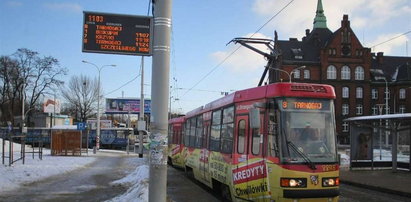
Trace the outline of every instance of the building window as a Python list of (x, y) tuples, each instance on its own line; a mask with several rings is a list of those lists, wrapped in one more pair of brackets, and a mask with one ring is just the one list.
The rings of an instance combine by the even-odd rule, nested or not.
[(341, 79), (344, 80), (350, 80), (350, 68), (347, 66), (343, 66), (341, 70)]
[(336, 67), (332, 65), (330, 65), (329, 67), (328, 65), (327, 72), (327, 79), (336, 79), (337, 77), (336, 71)]
[(377, 98), (378, 100), (378, 90), (374, 88), (373, 88), (371, 92), (372, 99), (376, 100)]
[(342, 132), (348, 132), (349, 130), (349, 126), (348, 122), (343, 122), (342, 125)]
[(377, 106), (374, 105), (372, 108), (372, 115), (378, 115), (378, 110)]
[(384, 91), (384, 99), (388, 99), (389, 101), (390, 97), (390, 89), (385, 88)]
[(406, 89), (402, 88), (399, 90), (399, 99), (405, 99), (406, 97)]
[(300, 70), (293, 70), (292, 72), (294, 75), (294, 79), (300, 79)]
[(306, 70), (308, 69), (304, 70), (304, 79), (310, 79), (310, 70)]
[(349, 88), (347, 87), (343, 87), (342, 90), (342, 98), (349, 98)]
[(358, 115), (362, 115), (363, 113), (363, 105), (361, 104), (357, 104), (356, 109), (356, 114)]
[(405, 105), (400, 105), (399, 108), (399, 113), (403, 114), (404, 112), (405, 114), (406, 109)]
[(357, 87), (356, 90), (356, 98), (363, 98), (363, 88), (361, 87)]
[(355, 69), (355, 80), (364, 80), (364, 68), (361, 66), (357, 66)]
[(349, 105), (347, 104), (343, 104), (342, 107), (342, 115), (348, 115), (349, 113)]

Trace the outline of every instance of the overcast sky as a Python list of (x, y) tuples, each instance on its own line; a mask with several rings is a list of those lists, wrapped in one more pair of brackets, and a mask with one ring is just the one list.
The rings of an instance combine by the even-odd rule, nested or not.
[[(272, 38), (277, 29), (279, 40), (286, 40), (291, 37), (301, 39), (305, 33), (305, 29), (312, 29), (317, 4), (317, 0), (227, 0), (189, 1), (173, 0), (171, 68), (170, 82), (175, 90), (171, 91), (171, 96), (179, 101), (171, 100), (173, 111), (186, 112), (220, 97), (223, 92), (253, 87), (257, 85), (266, 62), (262, 57), (244, 48), (240, 48), (222, 64), (220, 63), (236, 49), (237, 45), (227, 44), (232, 38), (251, 36), (262, 38)], [(69, 68), (69, 75), (63, 80), (68, 81), (71, 76), (83, 74), (92, 77), (97, 77), (97, 70), (93, 66), (80, 62), (86, 60), (99, 66), (111, 64), (118, 65), (114, 68), (108, 66), (102, 70), (101, 78), (105, 97), (140, 97), (140, 77), (136, 78), (139, 73), (141, 57), (133, 56), (84, 53), (81, 50), (83, 11), (91, 11), (137, 15), (147, 15), (149, 0), (36, 0), (2, 0), (0, 4), (0, 55), (10, 55), (20, 48), (27, 48), (38, 52), (43, 56), (53, 56), (59, 60), (61, 67)], [(411, 0), (346, 0), (342, 1), (322, 0), (329, 30), (334, 31), (339, 28), (343, 15), (348, 14), (353, 29), (363, 46), (371, 48), (373, 52), (383, 51), (385, 55), (406, 56), (408, 43), (408, 55), (410, 55), (410, 33), (373, 48), (373, 46), (401, 34), (411, 31)], [(151, 58), (147, 58), (145, 64), (145, 97), (151, 97)], [(269, 19), (279, 13), (272, 21), (259, 30)]]

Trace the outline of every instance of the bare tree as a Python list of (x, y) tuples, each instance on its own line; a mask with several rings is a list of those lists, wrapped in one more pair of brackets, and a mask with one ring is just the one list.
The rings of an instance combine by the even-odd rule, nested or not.
[(71, 113), (72, 117), (73, 115), (77, 121), (85, 122), (89, 118), (95, 115), (97, 108), (96, 104), (98, 95), (97, 90), (98, 86), (98, 82), (96, 79), (92, 80), (93, 79), (83, 75), (78, 76), (72, 76), (68, 84), (62, 91), (62, 95), (68, 104), (68, 108), (65, 109), (66, 111)]
[[(23, 48), (17, 50), (12, 56), (2, 56), (0, 62), (1, 82), (1, 94), (2, 96), (1, 101), (3, 113), (7, 110), (8, 117), (3, 117), (3, 121), (6, 118), (13, 121), (13, 117), (17, 115), (21, 115), (22, 104), (25, 104), (25, 114), (27, 114), (27, 120), (30, 120), (31, 114), (36, 110), (42, 110), (35, 107), (38, 106), (40, 96), (52, 88), (58, 87), (59, 85), (63, 84), (63, 81), (59, 80), (59, 77), (67, 74), (67, 69), (59, 67), (58, 60), (50, 56), (44, 57), (40, 57), (38, 52), (33, 51)], [(26, 103), (22, 103), (23, 99), (23, 95)]]

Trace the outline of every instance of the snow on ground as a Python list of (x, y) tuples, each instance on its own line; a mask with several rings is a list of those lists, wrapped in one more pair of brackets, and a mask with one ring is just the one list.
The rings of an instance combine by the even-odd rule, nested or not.
[(148, 178), (149, 174), (149, 166), (146, 165), (142, 165), (137, 167), (135, 171), (131, 173), (127, 176), (119, 180), (112, 182), (111, 185), (116, 186), (125, 186), (130, 187), (125, 193), (110, 200), (108, 201), (113, 202), (127, 202), (131, 201), (146, 202), (148, 201), (148, 190), (149, 182)]
[[(112, 152), (125, 153), (124, 151), (100, 150), (95, 154), (89, 151), (88, 156), (84, 154), (81, 156), (50, 156), (50, 149), (43, 149), (43, 160), (40, 160), (37, 153), (33, 159), (31, 154), (26, 154), (25, 163), (23, 165), (21, 160), (9, 166), (9, 159), (5, 159), (5, 165), (0, 164), (0, 194), (3, 192), (18, 188), (21, 185), (32, 182), (41, 180), (48, 177), (69, 172), (76, 169), (83, 168), (97, 159), (94, 157), (100, 153), (107, 152), (114, 153)], [(127, 164), (137, 168), (131, 172), (124, 178), (111, 183), (112, 186), (122, 186), (129, 187), (126, 193), (110, 200), (110, 201), (114, 202), (133, 201), (144, 202), (148, 201), (148, 183), (149, 169), (145, 158), (140, 159), (132, 158), (127, 158)], [(14, 159), (20, 158), (21, 145), (19, 144), (13, 143)], [(8, 156), (9, 142), (5, 140), (5, 156)], [(26, 145), (26, 152), (32, 152), (32, 147)], [(3, 141), (4, 140), (0, 139), (0, 148), (2, 147)], [(2, 150), (0, 149), (0, 157), (2, 154)], [(131, 150), (130, 152), (131, 156), (133, 153)]]
[[(23, 165), (21, 159), (10, 166), (9, 165), (9, 160), (7, 157), (5, 160), (5, 165), (0, 164), (0, 193), (4, 191), (8, 191), (16, 188), (23, 184), (31, 182), (38, 181), (50, 176), (60, 174), (66, 173), (73, 170), (84, 167), (95, 160), (95, 158), (91, 156), (73, 156), (75, 157), (67, 156), (50, 156), (50, 149), (43, 149), (43, 160), (39, 160), (38, 154), (35, 155), (33, 160), (32, 154), (26, 154), (25, 163)], [(20, 144), (13, 143), (14, 159), (20, 158), (20, 152), (21, 148)], [(9, 142), (5, 141), (6, 145), (5, 150), (5, 156), (8, 156)], [(32, 150), (31, 146), (26, 146), (26, 152), (31, 152)], [(0, 140), (1, 145), (3, 140)], [(0, 149), (0, 153), (2, 152)]]

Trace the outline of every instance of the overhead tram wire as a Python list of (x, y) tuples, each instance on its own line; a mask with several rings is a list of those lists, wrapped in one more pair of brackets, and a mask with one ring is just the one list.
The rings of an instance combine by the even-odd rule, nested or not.
[(135, 77), (129, 81), (117, 88), (118, 89), (113, 90), (103, 96), (106, 96), (112, 93), (117, 91), (118, 90), (119, 90), (125, 86), (136, 80), (139, 76), (141, 76), (142, 63), (140, 66), (140, 74), (136, 75), (136, 77)]
[[(188, 93), (195, 87), (200, 83), (212, 73), (219, 67), (236, 52), (243, 46), (239, 46), (227, 56), (219, 63), (209, 72), (196, 83), (180, 97), (183, 97)], [(274, 15), (250, 36), (249, 38), (251, 38), (256, 34), (270, 22), (277, 16), (295, 0), (292, 0), (287, 4)]]
[[(141, 73), (140, 74), (139, 74), (135, 77), (129, 81), (128, 81), (124, 84), (117, 88), (118, 89), (113, 90), (103, 96), (106, 96), (110, 94), (115, 92), (115, 91), (119, 90), (123, 87), (127, 85), (135, 80), (140, 76), (141, 76)], [(152, 0), (147, 1), (150, 3), (148, 5), (147, 16), (149, 16), (151, 6), (151, 2)], [(142, 68), (140, 65), (140, 73), (141, 71), (141, 67)], [(144, 57), (143, 55), (142, 57)]]
[(410, 31), (408, 31), (404, 33), (397, 36), (391, 38), (383, 42), (377, 44), (373, 46), (371, 46), (371, 49), (375, 48), (375, 47), (385, 43), (393, 40), (400, 37), (408, 34), (411, 33), (411, 29)]

